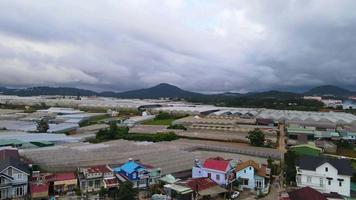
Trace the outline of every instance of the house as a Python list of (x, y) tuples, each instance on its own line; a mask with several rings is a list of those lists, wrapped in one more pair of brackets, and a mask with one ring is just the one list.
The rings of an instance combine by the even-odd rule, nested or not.
[(47, 199), (49, 196), (49, 185), (46, 183), (30, 183), (30, 193), (31, 199)]
[(168, 184), (164, 185), (164, 189), (165, 193), (166, 194), (173, 199), (180, 200), (191, 200), (193, 196), (193, 190), (189, 187), (183, 182), (178, 182), (180, 183), (176, 183)]
[(136, 160), (129, 159), (127, 162), (118, 167), (112, 169), (115, 171), (115, 172), (118, 179), (123, 182), (128, 181), (132, 182), (135, 189), (136, 188), (146, 188), (150, 186), (151, 185), (158, 183), (161, 176), (161, 169), (159, 168), (155, 168), (152, 166), (145, 164), (143, 164)]
[(259, 164), (252, 160), (249, 160), (244, 162), (240, 163), (236, 166), (236, 179), (240, 182), (240, 186), (243, 190), (243, 188), (254, 189), (263, 189), (267, 187), (268, 185), (268, 181), (270, 177), (270, 169), (268, 168), (264, 165)]
[(234, 169), (237, 163), (235, 161), (231, 160), (226, 160), (220, 157), (216, 157), (214, 158), (210, 158), (206, 160), (205, 160), (203, 164), (198, 160), (195, 161), (195, 165), (192, 169), (192, 178), (200, 178), (207, 177), (209, 178), (218, 184), (222, 186), (227, 186), (233, 182), (235, 181), (235, 176)]
[(298, 187), (306, 187), (308, 186), (323, 193), (329, 193), (334, 192), (344, 196), (350, 197), (350, 181), (353, 171), (350, 160), (324, 157), (300, 156), (296, 167), (297, 173), (296, 179)]
[(0, 191), (0, 199), (6, 199), (26, 197), (27, 193), (28, 183), (28, 178), (30, 171), (28, 165), (21, 161), (18, 154), (17, 150), (13, 149), (2, 149), (0, 152)]
[(214, 181), (211, 179), (207, 177), (204, 177), (200, 178), (196, 178), (188, 179), (184, 184), (192, 190), (193, 190), (193, 199), (215, 199), (218, 195), (225, 194), (226, 194), (227, 190), (219, 185)]
[(341, 139), (346, 140), (351, 142), (355, 142), (356, 140), (356, 131), (353, 132), (349, 131), (341, 131), (340, 133)]
[(107, 188), (117, 187), (118, 185), (116, 178), (113, 171), (109, 166), (105, 165), (99, 165), (101, 166), (96, 166), (85, 168), (79, 168), (78, 171), (78, 178), (80, 189), (83, 193), (99, 191), (102, 187)]
[(53, 188), (56, 193), (65, 193), (69, 191), (73, 191), (76, 187), (77, 189), (77, 182), (78, 182), (74, 172), (66, 172), (62, 173), (58, 173), (54, 174), (51, 178), (51, 182), (53, 181)]
[(273, 127), (275, 124), (273, 119), (263, 118), (257, 118), (256, 121), (256, 125), (268, 126)]

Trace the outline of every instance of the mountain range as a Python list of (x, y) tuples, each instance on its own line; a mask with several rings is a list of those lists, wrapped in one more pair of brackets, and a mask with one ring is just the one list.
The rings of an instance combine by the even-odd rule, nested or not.
[(113, 91), (98, 92), (82, 89), (67, 87), (35, 87), (20, 89), (12, 89), (4, 87), (0, 87), (0, 94), (8, 95), (27, 96), (52, 95), (73, 96), (101, 96), (106, 97), (129, 98), (140, 98), (138, 99), (150, 98), (155, 99), (163, 97), (172, 98), (205, 98), (203, 97), (218, 98), (242, 97), (253, 98), (285, 98), (306, 96), (324, 96), (347, 97), (352, 95), (356, 95), (356, 91), (351, 91), (340, 87), (329, 85), (319, 86), (311, 89), (303, 93), (298, 93), (278, 91), (273, 90), (262, 92), (254, 92), (242, 94), (243, 93), (232, 93), (230, 92), (218, 94), (205, 94), (184, 90), (176, 86), (165, 83), (161, 83), (153, 87), (142, 89), (126, 91), (127, 92), (111, 92)]

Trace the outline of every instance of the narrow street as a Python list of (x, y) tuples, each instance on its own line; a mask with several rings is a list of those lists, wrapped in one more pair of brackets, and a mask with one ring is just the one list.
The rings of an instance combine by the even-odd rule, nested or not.
[(279, 127), (279, 138), (278, 145), (279, 143), (278, 150), (281, 151), (283, 153), (287, 152), (286, 151), (285, 144), (285, 124), (280, 124)]

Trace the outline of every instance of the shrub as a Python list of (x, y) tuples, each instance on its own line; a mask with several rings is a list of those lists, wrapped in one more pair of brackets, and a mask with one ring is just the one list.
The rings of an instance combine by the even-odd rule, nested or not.
[(180, 124), (173, 124), (175, 125), (171, 125), (167, 128), (170, 129), (175, 129), (186, 130), (188, 129), (184, 126)]

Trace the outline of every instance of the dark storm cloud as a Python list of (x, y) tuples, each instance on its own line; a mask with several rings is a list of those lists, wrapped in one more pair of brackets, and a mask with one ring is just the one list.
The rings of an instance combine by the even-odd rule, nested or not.
[(112, 1), (108, 0), (102, 1), (81, 0), (73, 1), (33, 1), (5, 0), (0, 2), (1, 9), (0, 16), (0, 85), (16, 86), (37, 85), (60, 85), (82, 87), (103, 90), (122, 90), (152, 86), (161, 82), (172, 83), (187, 89), (199, 91), (246, 91), (288, 87), (295, 88), (325, 84), (356, 85), (356, 15), (353, 9), (356, 5), (355, 1), (308, 0), (238, 1), (194, 1), (172, 0), (152, 1), (148, 0)]

